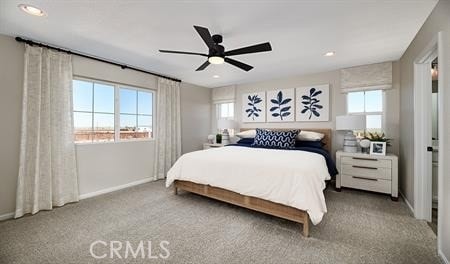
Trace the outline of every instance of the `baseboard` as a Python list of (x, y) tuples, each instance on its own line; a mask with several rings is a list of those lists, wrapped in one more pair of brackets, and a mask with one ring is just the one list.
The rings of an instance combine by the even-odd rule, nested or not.
[(438, 254), (442, 260), (445, 264), (450, 264), (450, 263), (446, 257), (441, 250), (438, 250)]
[(9, 213), (8, 213), (1, 215), (0, 216), (0, 221), (7, 220), (13, 218), (15, 213), (13, 212)]
[(152, 178), (146, 178), (141, 180), (140, 180), (117, 186), (112, 187), (89, 193), (83, 194), (80, 195), (79, 198), (81, 200), (93, 197), (104, 194), (116, 191), (127, 188), (145, 183), (150, 182), (154, 179)]
[(414, 209), (404, 195), (400, 190), (399, 192), (400, 196), (401, 196), (409, 208), (413, 216), (415, 215), (414, 213)]
[[(104, 194), (123, 189), (138, 185), (145, 183), (150, 182), (154, 179), (152, 178), (147, 178), (140, 180), (121, 185), (108, 188), (93, 192), (80, 195), (79, 198), (81, 200), (93, 197)], [(6, 220), (14, 218), (15, 212), (10, 212), (12, 213), (8, 213), (1, 215), (0, 216), (0, 221)]]

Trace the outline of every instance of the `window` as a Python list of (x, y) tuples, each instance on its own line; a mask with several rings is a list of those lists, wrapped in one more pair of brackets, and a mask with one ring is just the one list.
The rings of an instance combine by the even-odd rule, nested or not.
[[(234, 120), (234, 102), (229, 102), (225, 103), (217, 103), (216, 106), (216, 112), (217, 120), (222, 119)], [(235, 132), (234, 129), (228, 129), (230, 135), (233, 136)], [(218, 128), (218, 132), (220, 132), (219, 130)]]
[(234, 119), (234, 103), (232, 102), (228, 103), (221, 103), (217, 104), (217, 119)]
[(380, 133), (383, 129), (383, 90), (375, 90), (373, 91), (351, 92), (347, 94), (347, 110), (348, 114), (353, 114), (366, 115), (366, 131), (371, 132), (376, 132)]
[(74, 118), (75, 142), (108, 142), (131, 139), (153, 138), (153, 92), (144, 89), (129, 87), (123, 87), (116, 84), (87, 80), (77, 79), (73, 81), (73, 100)]
[(120, 87), (120, 139), (145, 138), (152, 137), (152, 116), (153, 94), (149, 92), (140, 91), (133, 88), (125, 87)]

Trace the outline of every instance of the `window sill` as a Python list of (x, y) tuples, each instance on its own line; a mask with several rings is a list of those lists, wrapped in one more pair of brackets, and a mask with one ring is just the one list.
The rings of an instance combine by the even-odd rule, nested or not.
[(150, 139), (135, 139), (116, 141), (97, 142), (75, 142), (74, 144), (77, 146), (84, 146), (93, 145), (112, 144), (117, 144), (128, 143), (147, 142), (151, 142), (156, 140), (153, 138)]

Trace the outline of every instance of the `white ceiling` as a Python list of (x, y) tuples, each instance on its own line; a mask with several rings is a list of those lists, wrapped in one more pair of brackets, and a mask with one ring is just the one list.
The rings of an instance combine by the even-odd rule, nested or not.
[[(22, 36), (121, 62), (178, 78), (190, 83), (210, 87), (252, 82), (298, 74), (305, 74), (333, 70), (346, 67), (399, 59), (436, 4), (438, 0), (419, 0), (365, 1), (359, 0), (273, 1), (178, 1), (96, 0), (47, 1), (21, 0), (0, 0), (0, 33), (15, 36)], [(273, 51), (232, 57), (256, 67), (248, 73), (228, 64), (210, 66), (202, 72), (194, 72), (204, 61), (204, 57), (158, 53), (158, 49), (171, 49), (207, 53), (207, 48), (195, 31), (193, 25), (209, 27), (211, 34), (219, 33), (224, 36), (224, 47), (229, 50), (249, 45), (270, 41)], [(33, 17), (22, 12), (16, 6), (21, 3), (32, 4), (48, 12), (48, 17)], [(328, 51), (336, 51), (336, 57), (321, 56)], [(215, 79), (211, 76), (218, 74), (221, 78)]]

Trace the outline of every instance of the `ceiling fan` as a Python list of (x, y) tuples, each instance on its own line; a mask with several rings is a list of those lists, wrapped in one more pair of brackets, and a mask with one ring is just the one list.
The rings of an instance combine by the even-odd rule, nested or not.
[(211, 64), (221, 64), (225, 62), (229, 63), (245, 71), (250, 71), (254, 67), (249, 65), (233, 59), (229, 58), (229, 56), (232, 56), (253, 53), (271, 51), (272, 49), (270, 43), (268, 42), (254, 45), (236, 49), (229, 51), (225, 51), (224, 46), (219, 44), (223, 41), (223, 36), (216, 34), (211, 36), (210, 32), (207, 28), (198, 26), (193, 26), (205, 43), (209, 50), (208, 54), (199, 53), (193, 52), (175, 51), (167, 50), (159, 50), (160, 52), (165, 53), (183, 54), (190, 55), (197, 55), (202, 56), (208, 58), (206, 62), (196, 69), (196, 71), (201, 71)]

